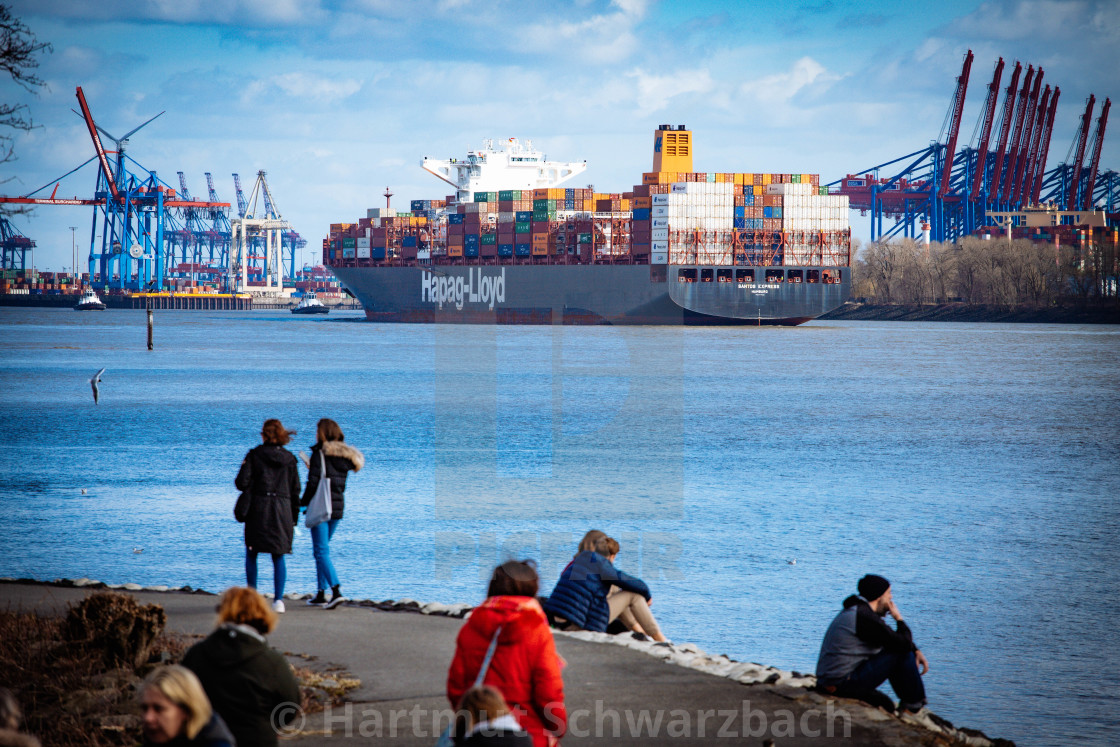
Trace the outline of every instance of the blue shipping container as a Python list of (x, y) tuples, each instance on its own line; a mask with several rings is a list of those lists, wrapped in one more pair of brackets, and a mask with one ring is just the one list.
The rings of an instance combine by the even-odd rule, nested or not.
[(746, 218), (734, 218), (734, 228), (737, 229), (744, 230), (747, 228), (746, 223)]
[(405, 236), (402, 240), (402, 245), (406, 247), (413, 247), (417, 246), (417, 236)]
[(773, 208), (769, 206), (765, 206), (763, 209), (763, 214), (764, 218), (770, 218), (774, 217), (773, 214)]
[(634, 208), (632, 212), (632, 219), (638, 221), (646, 221), (650, 219), (650, 208)]
[(478, 245), (464, 245), (464, 256), (470, 258), (479, 257), (479, 249)]
[(473, 234), (468, 234), (464, 236), (464, 246), (478, 246), (480, 242), (480, 236)]
[(568, 210), (575, 210), (575, 202), (574, 197), (564, 201), (564, 205), (563, 209)]
[(745, 218), (745, 207), (734, 207), (734, 218), (738, 219)]
[(531, 256), (531, 243), (520, 243), (515, 245), (515, 250), (516, 256)]
[(457, 225), (465, 223), (464, 222), (465, 215), (461, 214), (453, 213), (448, 215), (448, 223)]
[(773, 207), (772, 210), (773, 216), (771, 217), (778, 218), (782, 218), (782, 207)]
[(752, 194), (744, 195), (744, 204), (747, 206), (755, 206), (755, 196)]
[(533, 217), (533, 211), (516, 211), (515, 214), (515, 222), (530, 222)]
[(498, 255), (502, 257), (509, 257), (513, 256), (514, 252), (514, 244), (498, 244)]
[(386, 257), (386, 249), (383, 247), (373, 247), (371, 250), (372, 258), (378, 260), (384, 260)]

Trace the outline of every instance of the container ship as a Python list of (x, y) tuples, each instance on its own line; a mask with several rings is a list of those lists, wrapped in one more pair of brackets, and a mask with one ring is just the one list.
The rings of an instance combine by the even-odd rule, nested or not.
[(325, 263), (362, 305), (369, 321), (431, 323), (546, 324), (798, 325), (840, 306), (849, 297), (851, 246), (847, 196), (827, 193), (816, 174), (694, 172), (692, 132), (682, 126), (661, 125), (653, 134), (653, 167), (629, 192), (613, 193), (556, 186), (586, 170), (586, 162), (552, 162), (532, 147), (513, 138), (497, 148), (491, 140), (463, 159), (423, 160), (422, 167), (456, 189), (443, 200), (413, 200), (407, 214), (373, 207), (358, 222), (333, 224), (323, 244)]

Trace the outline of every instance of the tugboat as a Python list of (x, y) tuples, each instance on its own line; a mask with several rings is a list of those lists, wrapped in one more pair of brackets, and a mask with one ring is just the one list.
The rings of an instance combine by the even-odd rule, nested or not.
[(313, 314), (328, 314), (330, 309), (321, 302), (314, 293), (305, 293), (299, 304), (291, 310), (291, 313), (308, 315)]
[(102, 310), (106, 309), (106, 305), (100, 300), (95, 291), (91, 288), (87, 288), (84, 292), (79, 301), (74, 307), (75, 310)]

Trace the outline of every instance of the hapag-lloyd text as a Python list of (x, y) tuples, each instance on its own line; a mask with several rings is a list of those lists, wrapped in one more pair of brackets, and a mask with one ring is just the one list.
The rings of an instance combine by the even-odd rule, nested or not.
[(487, 304), (491, 310), (498, 304), (505, 303), (505, 267), (497, 274), (487, 276), (483, 274), (483, 268), (468, 268), (468, 277), (444, 275), (437, 275), (429, 271), (421, 272), (421, 302), (435, 302), (441, 310), (445, 303), (453, 304), (457, 310), (462, 310), (466, 303), (476, 303)]

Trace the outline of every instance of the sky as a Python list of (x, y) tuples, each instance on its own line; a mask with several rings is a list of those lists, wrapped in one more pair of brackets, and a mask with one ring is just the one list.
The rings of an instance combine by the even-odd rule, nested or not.
[[(95, 153), (76, 106), (75, 88), (82, 86), (97, 124), (118, 137), (160, 112), (167, 112), (129, 139), (128, 153), (176, 189), (181, 170), (194, 197), (206, 195), (205, 172), (212, 172), (219, 199), (235, 204), (232, 172), (249, 189), (258, 170), (265, 170), (278, 210), (308, 242), (301, 261), (317, 260), (330, 223), (357, 221), (392, 188), (394, 208), (407, 209), (409, 200), (443, 198), (451, 188), (419, 168), (422, 157), (461, 157), (490, 138), (520, 137), (559, 162), (588, 160), (588, 170), (566, 185), (625, 192), (651, 168), (653, 132), (659, 124), (686, 124), (694, 133), (694, 168), (699, 171), (819, 173), (824, 183), (924, 148), (940, 136), (965, 54), (976, 54), (959, 139), (975, 144), (976, 124), (997, 58), (1006, 59), (1005, 87), (1015, 60), (1044, 67), (1045, 81), (1063, 88), (1048, 165), (1064, 160), (1090, 92), (1101, 102), (1120, 93), (1120, 9), (1116, 0), (769, 1), (661, 0), (221, 0), (5, 0), (15, 15), (52, 48), (37, 72), (47, 85), (31, 96), (7, 79), (0, 81), (0, 101), (28, 104), (37, 129), (15, 137), (16, 161), (0, 166), (0, 194), (22, 195), (55, 182)], [(92, 208), (48, 206), (12, 220), (20, 232), (36, 240), (35, 266), (49, 271), (70, 268), (73, 225), (78, 227), (79, 257), (88, 250)], [(58, 197), (92, 197), (96, 174), (92, 163), (60, 182)], [(1101, 168), (1120, 169), (1120, 121), (1102, 151)], [(853, 233), (866, 240), (870, 220), (853, 212)]]

